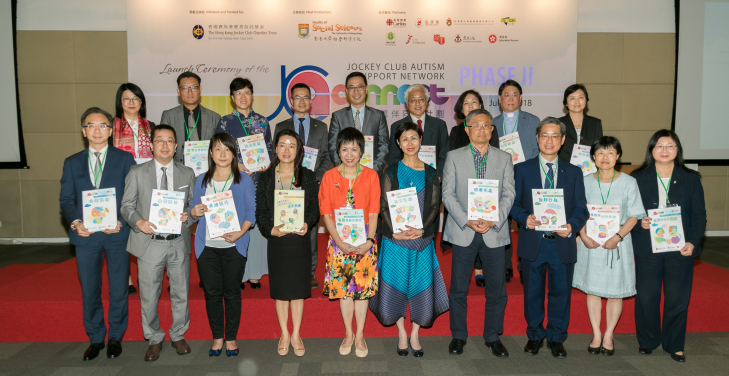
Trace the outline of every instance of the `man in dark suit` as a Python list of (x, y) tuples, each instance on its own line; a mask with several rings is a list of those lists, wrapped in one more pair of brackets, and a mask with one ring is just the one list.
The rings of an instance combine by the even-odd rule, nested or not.
[[(177, 77), (177, 92), (182, 104), (171, 109), (165, 110), (162, 114), (160, 124), (167, 124), (172, 126), (183, 141), (203, 141), (210, 140), (214, 134), (221, 117), (220, 115), (200, 105), (201, 91), (201, 79), (197, 74), (190, 72), (184, 72)], [(184, 142), (178, 142), (174, 160), (184, 164)]]
[(446, 123), (440, 119), (426, 114), (429, 103), (429, 93), (423, 85), (419, 84), (415, 84), (408, 87), (404, 94), (405, 102), (409, 115), (392, 124), (390, 135), (391, 135), (389, 148), (391, 151), (389, 155), (388, 165), (393, 165), (403, 158), (403, 152), (398, 146), (395, 136), (397, 128), (402, 124), (406, 122), (412, 122), (418, 125), (423, 132), (422, 145), (435, 146), (437, 158), (436, 167), (439, 177), (442, 177), (443, 169), (446, 159), (446, 154), (450, 151), (450, 147)]
[[(109, 306), (108, 319), (109, 323), (107, 357), (114, 358), (119, 357), (122, 351), (121, 342), (127, 328), (128, 318), (128, 285), (130, 257), (126, 250), (128, 236), (130, 229), (121, 216), (120, 206), (125, 187), (125, 178), (131, 166), (135, 164), (132, 154), (115, 148), (108, 143), (113, 131), (112, 115), (97, 107), (93, 107), (86, 110), (81, 117), (82, 131), (89, 144), (89, 148), (67, 158), (64, 163), (60, 196), (60, 207), (64, 217), (70, 225), (69, 240), (76, 248), (77, 268), (83, 296), (83, 318), (85, 329), (91, 344), (84, 354), (83, 361), (95, 359), (104, 347), (107, 332), (101, 298), (102, 264), (105, 255), (107, 261), (109, 292)], [(91, 190), (114, 188), (116, 196), (117, 222), (116, 228), (95, 232), (88, 231), (84, 225), (83, 216), (82, 192)]]
[[(314, 169), (319, 184), (324, 174), (329, 168), (331, 161), (329, 157), (328, 144), (328, 134), (326, 124), (319, 120), (313, 119), (309, 116), (309, 111), (311, 107), (311, 92), (309, 86), (303, 83), (297, 83), (291, 88), (292, 108), (294, 113), (293, 117), (283, 121), (277, 124), (275, 130), (277, 134), (282, 130), (287, 129), (295, 131), (300, 137), (304, 145), (318, 150), (316, 162)], [(318, 288), (319, 284), (315, 277), (315, 273), (317, 262), (317, 239), (318, 231), (310, 231), (311, 238), (312, 262), (311, 277), (312, 289)]]
[[(579, 231), (585, 224), (589, 215), (586, 205), (585, 189), (581, 169), (557, 158), (559, 150), (565, 139), (565, 125), (556, 118), (548, 117), (540, 122), (536, 129), (536, 137), (540, 151), (537, 157), (515, 165), (515, 179), (516, 195), (510, 215), (520, 226), (517, 254), (522, 260), (524, 299), (524, 309), (527, 326), (528, 342), (523, 351), (530, 355), (537, 355), (545, 337), (553, 356), (557, 358), (566, 358), (566, 352), (563, 343), (566, 338), (569, 321), (572, 281), (577, 252), (575, 237)], [(534, 215), (532, 189), (562, 189), (564, 194), (564, 207), (567, 223), (561, 226), (564, 230), (551, 232), (535, 231), (535, 227), (541, 224)], [(547, 271), (549, 280), (548, 323), (546, 330), (543, 325), (544, 318), (545, 278)]]
[(329, 155), (335, 167), (342, 163), (336, 149), (336, 142), (339, 131), (348, 127), (354, 127), (359, 130), (366, 136), (374, 136), (373, 169), (379, 174), (384, 168), (387, 162), (389, 137), (385, 115), (382, 111), (365, 105), (367, 97), (367, 81), (365, 75), (360, 72), (352, 72), (347, 77), (345, 81), (347, 96), (350, 106), (340, 109), (332, 114), (329, 131)]

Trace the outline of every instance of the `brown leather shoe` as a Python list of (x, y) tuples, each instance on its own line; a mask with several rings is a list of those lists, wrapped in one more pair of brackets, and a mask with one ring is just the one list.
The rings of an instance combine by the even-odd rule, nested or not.
[(172, 341), (172, 347), (174, 347), (179, 355), (183, 355), (188, 354), (192, 351), (190, 347), (184, 339), (183, 339), (179, 341)]
[(311, 288), (313, 289), (317, 289), (319, 286), (319, 284), (314, 274), (313, 276), (312, 274), (311, 279)]
[(160, 343), (152, 345), (149, 346), (144, 358), (145, 361), (155, 361), (159, 358), (159, 354), (161, 350), (162, 346), (162, 342), (160, 342)]

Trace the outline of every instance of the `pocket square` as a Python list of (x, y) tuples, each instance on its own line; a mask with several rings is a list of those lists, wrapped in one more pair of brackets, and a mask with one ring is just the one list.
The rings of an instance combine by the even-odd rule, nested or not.
[(177, 188), (180, 189), (186, 188), (190, 185), (187, 185), (183, 186)]

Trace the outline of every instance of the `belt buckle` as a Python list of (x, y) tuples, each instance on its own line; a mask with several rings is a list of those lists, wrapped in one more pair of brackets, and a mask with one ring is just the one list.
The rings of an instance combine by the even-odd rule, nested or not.
[(543, 233), (543, 238), (546, 239), (555, 239), (555, 234), (553, 233), (548, 235), (545, 233)]

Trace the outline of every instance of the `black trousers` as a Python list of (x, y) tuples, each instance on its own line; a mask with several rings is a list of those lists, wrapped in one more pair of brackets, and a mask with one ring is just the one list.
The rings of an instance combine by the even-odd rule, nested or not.
[[(645, 348), (654, 349), (662, 344), (663, 350), (669, 353), (674, 353), (684, 350), (686, 328), (687, 322), (687, 311), (691, 294), (693, 273), (693, 258), (681, 259), (676, 257), (675, 252), (652, 254), (648, 257), (635, 257), (636, 273), (636, 286), (637, 292), (635, 306), (635, 317), (637, 338), (640, 346)], [(664, 309), (662, 321), (660, 312), (661, 286), (664, 292)]]
[(204, 287), (208, 320), (214, 339), (224, 338), (227, 342), (235, 340), (240, 325), (241, 309), (241, 293), (240, 284), (245, 270), (246, 258), (239, 254), (235, 246), (227, 248), (214, 248), (206, 246), (197, 261), (199, 271)]
[[(509, 244), (504, 247), (504, 252), (505, 256), (504, 261), (504, 266), (506, 270), (513, 270), (512, 257), (513, 250), (511, 244)], [(474, 265), (476, 270), (483, 270), (482, 262), (479, 256), (477, 256)], [(511, 226), (511, 217), (509, 217), (507, 221), (506, 225), (510, 230)], [(521, 266), (520, 261), (517, 265), (517, 269), (521, 272)]]
[(467, 295), (473, 266), (477, 255), (482, 259), (485, 281), (485, 295), (486, 299), (483, 336), (485, 341), (492, 342), (498, 340), (503, 330), (504, 313), (507, 300), (504, 263), (504, 247), (491, 248), (485, 245), (481, 234), (476, 233), (469, 247), (463, 247), (453, 244), (451, 282), (449, 294), (450, 312), (450, 327), (453, 338), (466, 340), (468, 335), (467, 324)]

